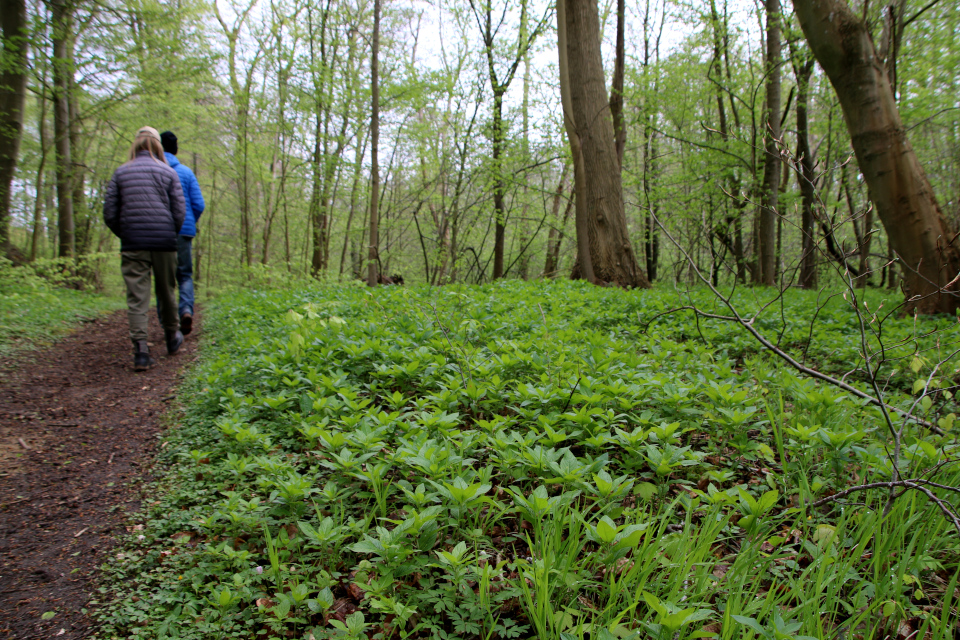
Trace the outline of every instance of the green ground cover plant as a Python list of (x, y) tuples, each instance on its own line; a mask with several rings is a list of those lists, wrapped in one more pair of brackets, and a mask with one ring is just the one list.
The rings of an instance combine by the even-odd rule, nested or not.
[(55, 276), (54, 264), (14, 268), (4, 259), (0, 258), (0, 356), (10, 355), (37, 346), (48, 344), (73, 329), (77, 324), (106, 312), (122, 308), (124, 304), (123, 298), (112, 290), (101, 292), (84, 291), (64, 286), (69, 284), (63, 277)]
[[(869, 291), (861, 304), (880, 335), (856, 331), (859, 316), (845, 298), (791, 290), (754, 324), (796, 357), (867, 391), (881, 374), (886, 405), (916, 415), (894, 443), (881, 408), (834, 387), (802, 376), (762, 350), (736, 325), (668, 310), (690, 303), (709, 309), (716, 305), (708, 292), (653, 291), (627, 292), (570, 282), (504, 282), (475, 288), (325, 286), (295, 291), (242, 291), (207, 306), (203, 359), (179, 393), (183, 411), (162, 442), (154, 495), (108, 572), (99, 603), (103, 638), (524, 638), (561, 639), (810, 638), (955, 637), (959, 535), (949, 515), (958, 505), (953, 381), (958, 333), (954, 319), (874, 318), (883, 294)], [(747, 312), (767, 303), (746, 289), (733, 298)], [(882, 352), (879, 369), (867, 375), (862, 353)], [(908, 478), (916, 485), (859, 487)]]

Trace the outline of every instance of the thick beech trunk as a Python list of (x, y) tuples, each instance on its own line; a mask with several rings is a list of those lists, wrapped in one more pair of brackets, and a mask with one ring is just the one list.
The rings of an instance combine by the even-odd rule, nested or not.
[(16, 169), (22, 132), (25, 93), (26, 89), (27, 27), (26, 4), (24, 0), (4, 0), (0, 14), (1, 37), (3, 42), (3, 63), (0, 67), (0, 254), (8, 253), (9, 241), (11, 187)]
[(898, 111), (889, 77), (866, 27), (843, 0), (793, 0), (796, 14), (811, 49), (830, 80), (839, 98), (859, 166), (880, 219), (887, 231), (893, 250), (903, 266), (903, 286), (908, 309), (924, 313), (954, 313), (960, 304), (956, 279), (960, 268), (960, 255), (955, 236), (941, 212), (931, 185), (908, 140)]
[[(566, 45), (566, 62), (561, 57), (561, 84), (566, 83), (569, 101), (564, 100), (565, 120), (569, 119), (574, 135), (569, 135), (574, 154), (576, 182), (576, 211), (579, 259), (571, 277), (582, 277), (596, 283), (613, 283), (625, 287), (650, 287), (649, 282), (639, 265), (630, 242), (626, 221), (619, 163), (617, 159), (613, 125), (604, 78), (599, 35), (599, 19), (596, 2), (592, 0), (564, 0), (562, 12), (558, 10), (558, 18), (566, 32), (561, 36)], [(590, 265), (583, 263), (584, 253), (589, 253)]]
[(758, 226), (758, 269), (755, 275), (757, 283), (770, 286), (775, 284), (777, 254), (776, 250), (778, 191), (780, 181), (781, 165), (778, 144), (780, 138), (781, 82), (780, 0), (766, 0), (767, 26), (766, 41), (766, 68), (767, 76), (764, 142), (764, 166), (762, 196)]

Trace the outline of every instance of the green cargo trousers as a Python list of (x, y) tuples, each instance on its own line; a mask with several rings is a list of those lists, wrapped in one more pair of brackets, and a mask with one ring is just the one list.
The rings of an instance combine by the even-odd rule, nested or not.
[(169, 334), (179, 330), (179, 320), (177, 302), (175, 297), (176, 275), (178, 260), (176, 251), (165, 252), (143, 251), (121, 251), (121, 270), (127, 291), (128, 316), (130, 327), (130, 337), (132, 341), (146, 341), (148, 324), (147, 315), (151, 298), (150, 291), (151, 269), (155, 280), (155, 289), (161, 321), (165, 333)]

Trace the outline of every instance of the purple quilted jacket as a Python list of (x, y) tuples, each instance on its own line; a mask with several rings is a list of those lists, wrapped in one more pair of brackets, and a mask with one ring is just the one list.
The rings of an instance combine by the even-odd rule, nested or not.
[(176, 251), (178, 233), (185, 220), (185, 204), (182, 190), (178, 176), (172, 168), (155, 160), (145, 151), (140, 151), (135, 159), (118, 168), (107, 186), (103, 212), (105, 224), (121, 239), (121, 251)]

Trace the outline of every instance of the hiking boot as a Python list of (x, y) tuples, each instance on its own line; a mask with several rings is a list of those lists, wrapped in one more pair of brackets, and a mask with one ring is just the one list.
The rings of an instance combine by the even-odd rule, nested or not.
[(192, 322), (193, 318), (191, 313), (185, 313), (180, 316), (180, 326), (182, 334), (185, 336), (190, 334), (192, 330)]
[(150, 356), (147, 341), (134, 341), (134, 371), (145, 371), (155, 365), (156, 361)]
[(178, 330), (172, 333), (166, 333), (166, 343), (168, 355), (173, 355), (177, 353), (184, 341), (184, 337), (181, 331)]

